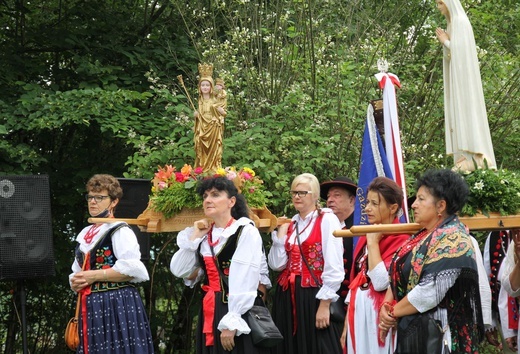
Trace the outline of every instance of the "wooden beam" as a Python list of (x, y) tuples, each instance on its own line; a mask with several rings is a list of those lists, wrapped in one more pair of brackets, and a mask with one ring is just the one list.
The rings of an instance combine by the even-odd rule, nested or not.
[[(480, 214), (475, 216), (469, 217), (468, 216), (460, 217), (460, 221), (466, 225), (471, 231), (488, 231), (510, 229), (520, 228), (520, 214), (503, 216), (498, 213), (490, 213), (489, 216)], [(388, 235), (408, 233), (413, 234), (421, 229), (420, 225), (416, 223), (409, 223), (405, 224), (391, 224), (369, 225), (355, 225), (347, 230), (336, 230), (332, 233), (337, 237), (347, 237), (362, 236), (368, 233), (380, 232)]]
[(141, 219), (119, 218), (100, 218), (90, 217), (92, 218), (88, 218), (88, 222), (91, 223), (110, 223), (121, 222), (125, 222), (130, 225), (134, 225), (145, 226), (149, 223), (149, 219)]

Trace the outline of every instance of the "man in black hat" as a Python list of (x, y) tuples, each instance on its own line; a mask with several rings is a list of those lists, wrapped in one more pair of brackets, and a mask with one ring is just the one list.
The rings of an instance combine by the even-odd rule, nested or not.
[[(320, 195), (326, 202), (327, 207), (331, 209), (338, 218), (343, 229), (349, 229), (353, 224), (354, 220), (355, 198), (358, 186), (349, 178), (344, 176), (340, 176), (332, 180), (321, 183), (320, 187)], [(351, 268), (353, 261), (353, 238), (345, 237), (343, 241), (344, 250), (343, 259), (345, 271), (345, 278), (340, 288), (339, 294), (344, 300), (347, 295)]]

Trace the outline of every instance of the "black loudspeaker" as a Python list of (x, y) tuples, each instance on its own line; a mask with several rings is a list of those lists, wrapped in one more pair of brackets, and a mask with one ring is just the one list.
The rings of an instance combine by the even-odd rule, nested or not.
[[(114, 216), (117, 218), (129, 218), (136, 219), (147, 207), (151, 190), (151, 181), (146, 179), (117, 178), (123, 190), (123, 196), (116, 208)], [(138, 226), (134, 225), (130, 225), (137, 237), (140, 247), (142, 261), (148, 261), (150, 258), (150, 238), (148, 233), (141, 232)]]
[(55, 267), (53, 247), (53, 238), (51, 214), (49, 181), (46, 175), (20, 175), (16, 176), (0, 176), (0, 280), (9, 279), (24, 279), (55, 275)]

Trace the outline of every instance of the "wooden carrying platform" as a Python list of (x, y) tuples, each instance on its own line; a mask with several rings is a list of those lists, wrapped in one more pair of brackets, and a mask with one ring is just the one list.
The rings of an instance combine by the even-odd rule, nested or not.
[[(487, 231), (509, 229), (520, 228), (520, 214), (504, 216), (497, 213), (490, 213), (489, 216), (481, 214), (470, 217), (460, 217), (460, 221), (466, 225), (472, 231)], [(338, 230), (334, 231), (334, 236), (339, 237), (347, 237), (362, 236), (368, 233), (380, 232), (386, 234), (413, 234), (421, 229), (420, 225), (416, 223), (409, 223), (407, 224), (391, 224), (369, 225), (357, 225), (353, 226), (348, 230)]]
[[(149, 207), (135, 219), (113, 218), (88, 218), (89, 223), (107, 223), (123, 221), (131, 225), (137, 225), (141, 231), (150, 233), (165, 232), (177, 232), (182, 230), (189, 226), (193, 226), (196, 221), (206, 218), (202, 209), (193, 209), (185, 208), (173, 217), (166, 219), (162, 213), (155, 212)], [(254, 214), (251, 218), (255, 223), (256, 227), (263, 232), (270, 232), (278, 225), (278, 219), (266, 208), (261, 209), (252, 209)]]
[[(184, 209), (179, 213), (173, 217), (167, 219), (160, 213), (152, 211), (151, 208), (147, 208), (137, 219), (111, 218), (88, 218), (89, 223), (102, 223), (124, 221), (131, 225), (138, 225), (141, 231), (150, 233), (163, 232), (177, 232), (194, 225), (195, 221), (206, 218), (202, 209)], [(470, 217), (460, 217), (461, 222), (468, 226), (471, 231), (487, 231), (520, 228), (520, 214), (503, 216), (498, 213), (491, 213), (487, 216), (480, 214)], [(420, 230), (420, 225), (416, 223), (401, 224), (365, 225), (357, 225), (353, 226), (348, 230), (338, 230), (334, 231), (334, 236), (339, 237), (347, 237), (362, 236), (374, 232), (380, 232), (386, 234), (400, 234), (407, 233), (412, 234)], [(253, 209), (254, 214), (252, 218), (260, 232), (270, 232), (280, 224), (286, 222), (290, 222), (291, 219), (282, 218), (278, 218), (271, 213), (266, 207), (262, 209)]]

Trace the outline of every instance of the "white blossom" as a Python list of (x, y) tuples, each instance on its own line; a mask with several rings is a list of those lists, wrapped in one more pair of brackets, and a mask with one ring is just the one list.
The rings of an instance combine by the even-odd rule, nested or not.
[(474, 189), (478, 190), (482, 190), (484, 186), (484, 184), (482, 180), (478, 181), (480, 182), (475, 182), (474, 187)]

